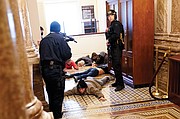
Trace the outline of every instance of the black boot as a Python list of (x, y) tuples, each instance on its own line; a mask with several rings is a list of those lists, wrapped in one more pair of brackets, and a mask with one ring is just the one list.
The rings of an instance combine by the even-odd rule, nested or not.
[(118, 85), (117, 87), (116, 85), (115, 92), (118, 91), (119, 91), (125, 88), (125, 86), (124, 85), (120, 86)]
[(117, 85), (117, 83), (115, 83), (111, 84), (112, 87), (116, 87)]

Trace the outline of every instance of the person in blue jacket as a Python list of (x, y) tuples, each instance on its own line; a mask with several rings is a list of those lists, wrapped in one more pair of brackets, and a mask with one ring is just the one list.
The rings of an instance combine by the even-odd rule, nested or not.
[(62, 105), (64, 97), (65, 81), (65, 76), (64, 78), (65, 73), (63, 70), (65, 67), (65, 62), (72, 57), (71, 49), (67, 43), (64, 38), (64, 35), (60, 32), (61, 28), (60, 24), (57, 22), (55, 21), (51, 23), (50, 28), (50, 33), (45, 37), (41, 40), (39, 49), (40, 59), (40, 64), (41, 68), (42, 76), (45, 82), (49, 100), (49, 108), (51, 112), (52, 110), (54, 117), (54, 119), (57, 119), (62, 118), (63, 113), (62, 112)]

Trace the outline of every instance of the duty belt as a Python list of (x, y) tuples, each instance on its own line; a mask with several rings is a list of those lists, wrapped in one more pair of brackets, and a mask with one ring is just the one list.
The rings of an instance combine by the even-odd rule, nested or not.
[(49, 60), (43, 60), (45, 61), (41, 61), (41, 66), (50, 65), (61, 65), (63, 64), (57, 61)]

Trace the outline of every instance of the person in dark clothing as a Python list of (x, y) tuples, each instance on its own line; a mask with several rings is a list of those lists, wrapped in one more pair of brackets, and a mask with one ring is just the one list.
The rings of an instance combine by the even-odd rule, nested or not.
[(105, 65), (101, 65), (97, 67), (90, 68), (82, 72), (78, 72), (78, 73), (71, 74), (68, 76), (66, 77), (69, 78), (74, 78), (75, 82), (76, 82), (81, 79), (83, 78), (87, 78), (88, 76), (95, 77), (102, 74), (108, 74), (109, 73), (108, 70), (108, 65), (107, 64)]
[(78, 64), (78, 62), (84, 61), (84, 66), (91, 66), (92, 64), (92, 60), (89, 56), (89, 55), (82, 57), (76, 60), (75, 63)]
[(114, 84), (112, 84), (113, 87), (117, 87), (115, 89), (115, 91), (119, 91), (123, 89), (124, 88), (124, 84), (122, 74), (122, 52), (123, 46), (124, 32), (123, 25), (118, 21), (117, 20), (117, 15), (115, 11), (114, 10), (110, 10), (107, 14), (108, 19), (110, 23), (110, 24), (109, 28), (107, 28), (105, 33), (107, 42), (107, 46), (110, 51), (109, 51), (111, 58), (112, 65), (115, 75), (116, 80)]
[(96, 64), (96, 66), (104, 64), (107, 64), (108, 62), (108, 54), (103, 51), (98, 54), (94, 52), (93, 52), (91, 57), (92, 61)]
[(101, 52), (98, 54), (94, 52), (92, 54), (90, 59), (89, 55), (79, 58), (74, 62), (80, 67), (85, 66), (91, 66), (95, 64), (95, 66), (102, 65), (103, 64), (107, 64), (108, 62), (108, 57), (107, 53), (106, 53), (102, 51), (103, 52)]
[(49, 108), (51, 112), (52, 110), (55, 119), (62, 118), (62, 105), (64, 97), (65, 81), (65, 74), (63, 70), (65, 67), (65, 62), (72, 57), (71, 49), (67, 43), (64, 39), (64, 38), (61, 32), (60, 34), (60, 28), (61, 30), (60, 24), (57, 22), (55, 21), (51, 23), (50, 28), (50, 33), (45, 37), (41, 40), (39, 49), (40, 57), (40, 64), (41, 68), (42, 76), (44, 80), (46, 85), (46, 89), (48, 94), (49, 100)]

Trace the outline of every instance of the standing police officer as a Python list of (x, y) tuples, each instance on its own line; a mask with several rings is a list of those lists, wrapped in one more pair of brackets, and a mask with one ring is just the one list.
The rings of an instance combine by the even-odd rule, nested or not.
[(109, 50), (109, 52), (108, 52), (111, 57), (112, 65), (115, 75), (116, 80), (114, 84), (112, 84), (113, 87), (117, 87), (115, 89), (115, 91), (119, 91), (123, 89), (125, 87), (124, 84), (122, 74), (122, 50), (124, 47), (123, 43), (124, 33), (123, 25), (118, 21), (117, 20), (117, 15), (115, 11), (114, 10), (110, 10), (107, 14), (108, 19), (110, 23), (110, 24), (109, 28), (107, 28), (105, 33), (107, 42), (107, 46)]
[(63, 113), (62, 112), (62, 105), (64, 97), (65, 81), (64, 74), (63, 70), (65, 66), (65, 62), (69, 59), (70, 59), (72, 55), (71, 50), (69, 46), (65, 40), (63, 35), (64, 34), (60, 33), (61, 28), (59, 23), (55, 21), (51, 23), (50, 28), (50, 33), (45, 37), (41, 40), (40, 45), (39, 51), (40, 55), (40, 62), (42, 74), (42, 76), (46, 84), (46, 89), (48, 94), (49, 102), (49, 108), (51, 112), (52, 110), (55, 119), (62, 118)]

